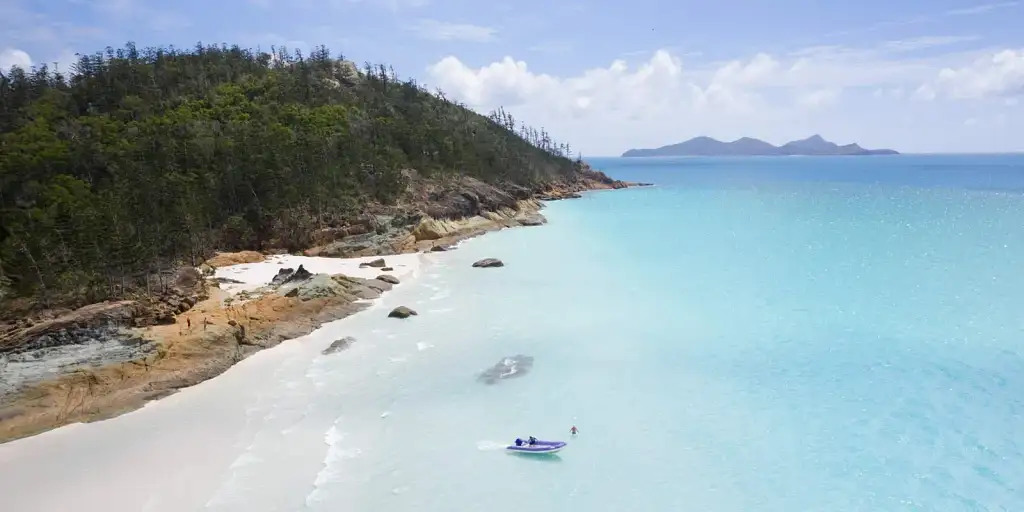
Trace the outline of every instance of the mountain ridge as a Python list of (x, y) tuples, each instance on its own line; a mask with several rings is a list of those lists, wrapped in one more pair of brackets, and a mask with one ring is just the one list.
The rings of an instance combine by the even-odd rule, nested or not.
[(625, 157), (676, 156), (847, 156), (895, 155), (900, 153), (891, 149), (866, 149), (855, 143), (841, 145), (828, 141), (816, 133), (808, 138), (788, 142), (779, 147), (756, 138), (743, 137), (730, 142), (725, 142), (706, 136), (698, 136), (683, 142), (650, 149), (629, 149), (620, 156)]

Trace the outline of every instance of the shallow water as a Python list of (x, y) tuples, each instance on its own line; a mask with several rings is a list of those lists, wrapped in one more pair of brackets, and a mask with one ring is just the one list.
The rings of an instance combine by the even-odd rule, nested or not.
[[(176, 460), (178, 490), (189, 489), (211, 510), (445, 510), (706, 510), (710, 511), (959, 510), (1022, 510), (1024, 379), (1024, 197), (1024, 157), (902, 157), (888, 158), (612, 159), (595, 162), (616, 177), (657, 182), (658, 187), (588, 194), (582, 200), (551, 203), (546, 226), (503, 231), (466, 242), (454, 252), (430, 255), (418, 279), (387, 294), (373, 309), (247, 361), (200, 393), (171, 397), (178, 400), (142, 419), (106, 422), (146, 443), (223, 440), (204, 460)], [(505, 454), (502, 444), (527, 435), (571, 441), (558, 456), (535, 458)], [(477, 373), (516, 353), (536, 358), (528, 374), (489, 385), (476, 381)], [(148, 510), (183, 509), (173, 492), (154, 485)], [(318, 352), (342, 335), (358, 339), (351, 348), (326, 357)], [(421, 314), (406, 321), (383, 318), (395, 305), (409, 305)], [(470, 263), (485, 256), (504, 259), (503, 268), (473, 269)], [(142, 433), (144, 423), (176, 426), (174, 433)], [(202, 464), (209, 479), (200, 485), (187, 475)]]

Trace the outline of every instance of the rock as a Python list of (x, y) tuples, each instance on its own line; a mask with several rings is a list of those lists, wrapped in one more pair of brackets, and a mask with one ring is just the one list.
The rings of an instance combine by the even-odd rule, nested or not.
[(391, 284), (381, 281), (375, 279), (371, 280), (347, 276), (338, 274), (330, 277), (344, 289), (344, 295), (352, 300), (363, 299), (369, 300), (379, 298), (383, 292), (391, 289)]
[(448, 250), (445, 246), (441, 245), (435, 245), (430, 248), (430, 252), (444, 252)]
[(300, 264), (299, 269), (284, 268), (280, 269), (271, 282), (272, 285), (280, 286), (288, 283), (292, 283), (309, 279), (313, 275)]
[(382, 258), (381, 258), (368, 262), (360, 263), (359, 268), (371, 267), (378, 268), (382, 268), (386, 266), (386, 261)]
[(523, 376), (531, 370), (534, 361), (534, 357), (518, 354), (514, 356), (504, 358), (490, 368), (482, 372), (478, 376), (478, 380), (488, 384), (494, 384), (499, 380)]
[(387, 272), (395, 270), (391, 267), (383, 267), (382, 269), (381, 267), (381, 271)]
[(482, 268), (503, 267), (504, 263), (500, 260), (495, 258), (486, 258), (473, 263), (472, 267)]
[(547, 221), (545, 217), (539, 214), (534, 213), (516, 219), (520, 225), (525, 226), (538, 226), (546, 224)]
[(376, 279), (394, 285), (396, 285), (400, 283), (399, 279), (393, 276), (387, 274), (383, 274), (376, 277)]
[(335, 297), (345, 295), (346, 289), (329, 275), (323, 274), (318, 274), (297, 285), (285, 294), (286, 297), (296, 297), (304, 301), (320, 298)]
[(417, 312), (407, 307), (403, 306), (399, 306), (391, 311), (388, 316), (390, 318), (397, 318), (402, 319), (407, 318), (411, 316), (417, 315)]
[[(275, 285), (280, 285), (285, 283), (288, 278), (294, 273), (294, 269), (290, 268), (281, 268), (272, 280), (270, 284)], [(238, 282), (241, 283), (241, 281)]]
[(356, 341), (354, 337), (347, 336), (333, 342), (331, 345), (322, 351), (322, 355), (329, 355), (340, 351), (348, 348)]

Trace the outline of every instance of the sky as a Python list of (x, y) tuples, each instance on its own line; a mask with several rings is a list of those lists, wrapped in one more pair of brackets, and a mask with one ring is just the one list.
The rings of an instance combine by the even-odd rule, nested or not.
[(919, 0), (838, 2), (818, 0), (614, 1), (471, 0), (0, 0), (0, 69), (46, 63), (67, 70), (76, 52), (89, 53), (133, 41), (139, 46), (194, 46), (197, 42), (236, 44), (250, 48), (279, 46), (306, 51), (321, 44), (353, 61), (391, 64), (395, 70), (484, 113), (499, 106), (588, 156), (614, 156), (630, 148), (663, 146), (704, 134), (727, 141), (750, 135), (777, 144), (818, 134), (832, 141), (909, 152), (989, 152), (1024, 151), (1024, 15), (1024, 1)]

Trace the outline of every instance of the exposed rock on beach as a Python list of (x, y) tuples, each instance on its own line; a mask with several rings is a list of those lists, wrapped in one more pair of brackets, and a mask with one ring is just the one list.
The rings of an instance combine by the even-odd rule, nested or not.
[(391, 318), (395, 318), (404, 319), (412, 316), (419, 315), (416, 311), (409, 308), (405, 306), (399, 306), (391, 311), (387, 316)]

